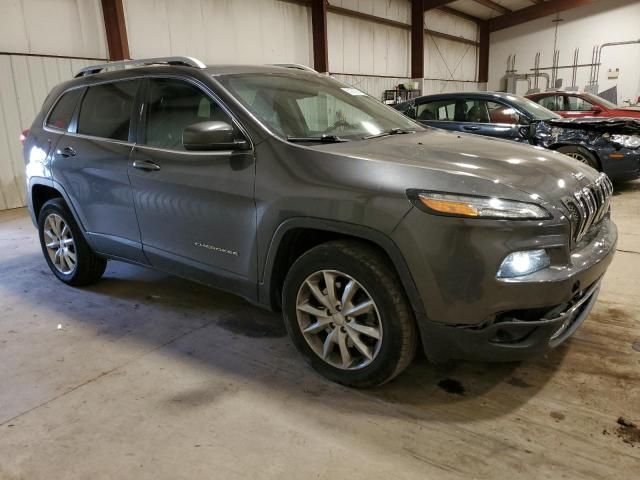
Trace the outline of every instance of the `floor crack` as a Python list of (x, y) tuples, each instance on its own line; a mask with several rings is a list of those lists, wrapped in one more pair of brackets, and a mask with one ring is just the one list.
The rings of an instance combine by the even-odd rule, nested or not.
[(633, 254), (640, 255), (640, 252), (636, 251), (621, 249), (616, 249), (617, 252), (629, 253)]

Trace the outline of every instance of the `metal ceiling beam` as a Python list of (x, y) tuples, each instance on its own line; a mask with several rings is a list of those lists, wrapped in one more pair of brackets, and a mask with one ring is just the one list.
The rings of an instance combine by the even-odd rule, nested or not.
[(503, 15), (509, 14), (513, 11), (491, 0), (472, 0), (491, 9)]
[(499, 16), (489, 20), (489, 31), (492, 32), (511, 27), (537, 19), (556, 14), (556, 13), (585, 5), (591, 4), (595, 0), (553, 0), (530, 6), (523, 9), (517, 10), (505, 15)]
[(129, 59), (130, 55), (126, 27), (123, 4), (121, 0), (101, 0), (105, 30), (110, 60), (120, 60)]

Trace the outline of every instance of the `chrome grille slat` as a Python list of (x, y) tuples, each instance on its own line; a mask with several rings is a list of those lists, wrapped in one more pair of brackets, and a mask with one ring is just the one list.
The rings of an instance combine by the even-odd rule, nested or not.
[(606, 174), (601, 173), (594, 183), (580, 189), (573, 194), (573, 196), (565, 200), (571, 221), (573, 242), (581, 240), (588, 233), (592, 226), (596, 225), (604, 218), (609, 210), (610, 200), (613, 193), (613, 186)]

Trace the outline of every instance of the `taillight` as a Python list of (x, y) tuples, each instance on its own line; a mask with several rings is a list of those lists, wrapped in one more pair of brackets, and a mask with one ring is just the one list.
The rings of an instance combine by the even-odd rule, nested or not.
[(19, 138), (22, 145), (24, 145), (29, 133), (29, 129), (24, 129), (21, 133)]

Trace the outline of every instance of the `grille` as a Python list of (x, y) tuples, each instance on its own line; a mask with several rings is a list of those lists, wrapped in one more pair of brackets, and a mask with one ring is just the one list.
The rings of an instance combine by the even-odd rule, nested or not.
[(601, 173), (594, 183), (583, 188), (575, 192), (573, 197), (567, 198), (565, 202), (570, 214), (572, 229), (572, 235), (574, 242), (578, 242), (589, 232), (591, 228), (599, 223), (607, 213), (609, 209), (610, 199), (613, 193), (613, 186), (606, 174)]

